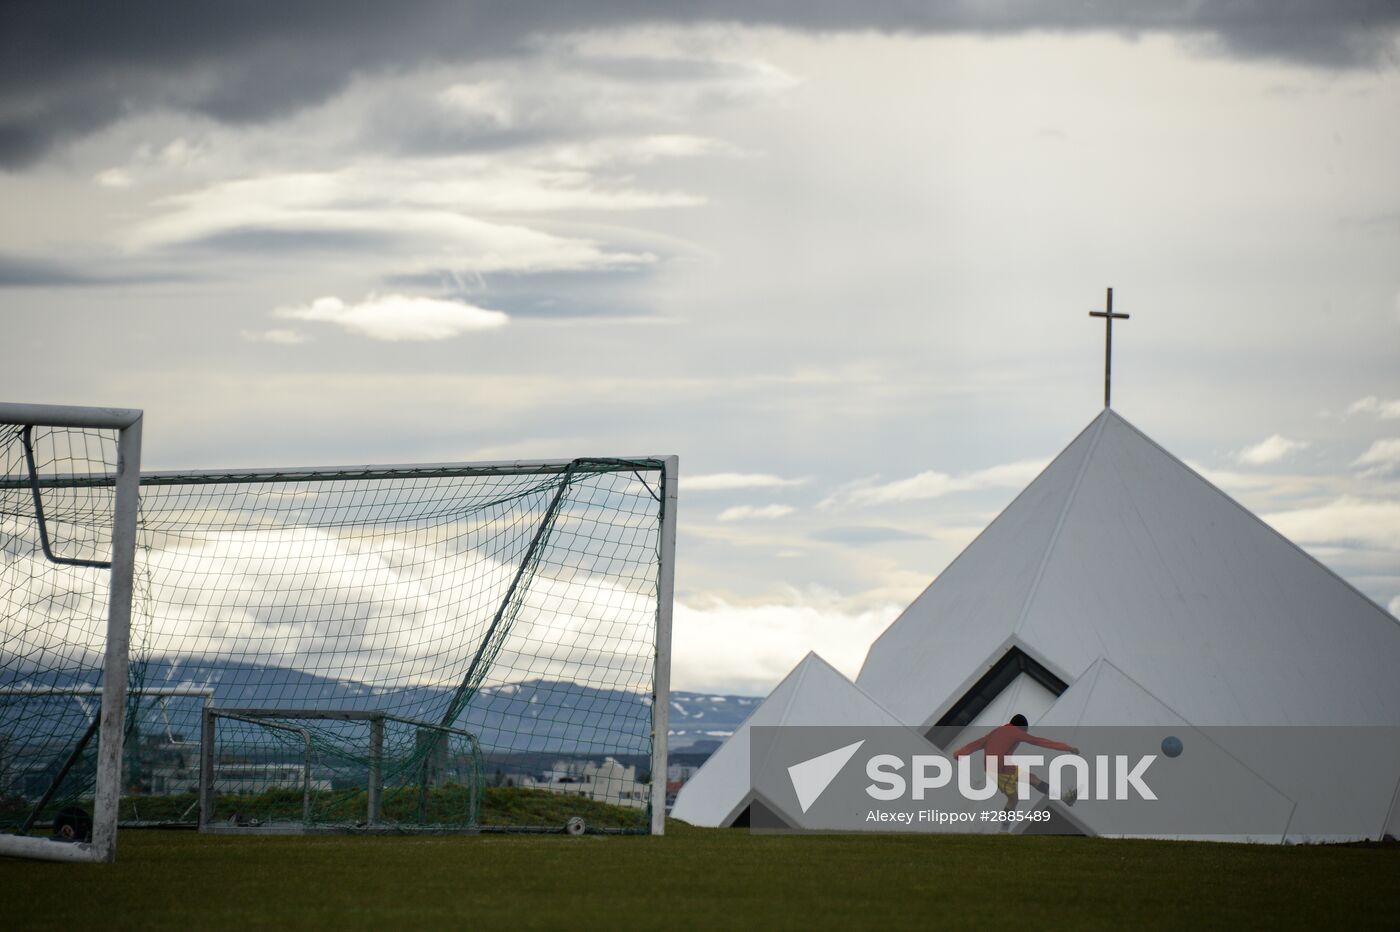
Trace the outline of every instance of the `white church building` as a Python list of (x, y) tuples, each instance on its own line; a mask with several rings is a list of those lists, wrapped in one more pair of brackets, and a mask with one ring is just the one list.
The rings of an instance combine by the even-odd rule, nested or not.
[[(874, 642), (854, 684), (815, 655), (806, 657), (680, 792), (672, 816), (701, 826), (745, 825), (751, 801), (748, 727), (779, 724), (901, 725), (927, 736), (937, 748), (949, 750), (1020, 712), (1039, 727), (1164, 725), (1184, 734), (1211, 726), (1400, 726), (1400, 622), (1108, 408), (1104, 409)], [(1342, 788), (1333, 769), (1317, 766), (1307, 747), (1264, 748), (1259, 741), (1219, 737), (1211, 738), (1281, 800), (1283, 816), (1268, 840), (1295, 842), (1400, 835), (1400, 761), (1349, 769)], [(1365, 825), (1337, 833), (1328, 818), (1340, 790)], [(1091, 815), (1076, 809), (1075, 831), (1097, 834)]]

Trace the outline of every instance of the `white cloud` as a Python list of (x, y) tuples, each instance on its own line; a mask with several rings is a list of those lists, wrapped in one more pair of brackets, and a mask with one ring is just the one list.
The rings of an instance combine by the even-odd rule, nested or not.
[(497, 127), (509, 127), (514, 121), (514, 109), (506, 89), (500, 81), (484, 81), (455, 83), (445, 88), (436, 95), (437, 103), (450, 113), (486, 121)]
[(185, 168), (196, 163), (204, 157), (204, 148), (199, 144), (190, 142), (183, 137), (178, 137), (161, 149), (159, 156), (159, 162), (166, 167)]
[(587, 239), (555, 234), (518, 223), (484, 219), (479, 214), (688, 206), (696, 200), (687, 196), (599, 186), (583, 173), (494, 165), (475, 158), (363, 164), (335, 172), (296, 172), (225, 181), (159, 201), (162, 212), (122, 233), (123, 245), (134, 250), (160, 249), (195, 242), (217, 242), (221, 235), (241, 236), (254, 244), (259, 236), (271, 236), (273, 245), (263, 250), (264, 259), (279, 258), (278, 237), (334, 240), (353, 255), (358, 268), (368, 263), (400, 272), (452, 270), (475, 273), (641, 267), (656, 262), (652, 253), (616, 250)]
[(682, 490), (688, 492), (783, 488), (799, 486), (809, 481), (805, 478), (789, 479), (770, 474), (715, 473), (689, 477), (681, 476), (680, 483)]
[(1395, 617), (1400, 618), (1400, 594), (1391, 600), (1388, 606), (1389, 612)]
[[(145, 528), (138, 542), (144, 584), (137, 625), (143, 648), (157, 656), (238, 659), (390, 688), (418, 685), (454, 686), (471, 658), (471, 647), (490, 626), (496, 598), (464, 599), (460, 580), (472, 579), (481, 592), (502, 592), (518, 568), (513, 561), (500, 562), (480, 548), (459, 548), (473, 519), (426, 531), (412, 522), (375, 528), (237, 526), (241, 515), (212, 506), (201, 514), (184, 509), (175, 534)], [(559, 578), (544, 570), (533, 578), (489, 677), (497, 681), (570, 678), (586, 685), (619, 687), (618, 669), (642, 670), (649, 659), (649, 638), (625, 636), (649, 626), (655, 618), (654, 598), (611, 575), (596, 576), (581, 570)], [(0, 590), (14, 594), (19, 610), (0, 617), (0, 643), (23, 644), (29, 631), (55, 630), (61, 616), (71, 632), (83, 630), (74, 619), (104, 617), (106, 595), (90, 573), (54, 571), (37, 556), (38, 544), (26, 528), (24, 553), (0, 555)], [(334, 492), (307, 488), (296, 493), (302, 517), (340, 507)], [(169, 516), (172, 502), (156, 498), (151, 513)], [(73, 643), (67, 661), (75, 664), (83, 647)], [(2, 528), (15, 539), (18, 524)]]
[(1400, 551), (1400, 502), (1368, 500), (1352, 496), (1344, 496), (1322, 506), (1264, 515), (1264, 520), (1290, 540), (1305, 546), (1332, 545), (1369, 547)]
[(1367, 467), (1362, 474), (1366, 476), (1378, 476), (1387, 474), (1400, 469), (1400, 438), (1390, 438), (1375, 441), (1368, 450), (1353, 462), (1354, 466)]
[(679, 192), (642, 190), (624, 185), (605, 186), (595, 183), (590, 175), (577, 169), (544, 169), (525, 166), (492, 166), (474, 165), (464, 172), (453, 174), (419, 171), (417, 180), (404, 179), (400, 190), (403, 196), (427, 208), (431, 205), (455, 206), (468, 211), (539, 213), (563, 211), (623, 211), (696, 206), (706, 203), (704, 198)]
[(1187, 459), (1186, 464), (1210, 483), (1240, 501), (1253, 512), (1288, 507), (1285, 503), (1296, 504), (1306, 499), (1313, 502), (1346, 494), (1356, 490), (1357, 484), (1351, 477), (1334, 475), (1307, 475), (1272, 472), (1242, 471), (1209, 468), (1195, 460)]
[(719, 521), (768, 520), (780, 518), (793, 513), (796, 509), (791, 506), (778, 504), (772, 504), (764, 506), (737, 506), (726, 509), (717, 516)]
[(1288, 439), (1277, 433), (1266, 439), (1237, 453), (1235, 457), (1238, 463), (1249, 465), (1264, 465), (1277, 462), (1289, 454), (1308, 447), (1308, 442)]
[(674, 688), (765, 695), (810, 651), (815, 651), (848, 677), (855, 678), (871, 643), (897, 616), (902, 607), (890, 605), (858, 612), (844, 607), (834, 598), (805, 595), (788, 604), (735, 605), (719, 601), (705, 607), (693, 607), (678, 601), (675, 607), (673, 646), (673, 684)]
[(631, 137), (595, 139), (556, 147), (547, 154), (547, 160), (552, 163), (573, 168), (588, 169), (612, 165), (646, 165), (665, 159), (694, 158), (704, 156), (722, 156), (737, 157), (746, 154), (731, 143), (719, 139), (679, 133)]
[(274, 313), (279, 317), (336, 324), (350, 332), (384, 341), (426, 341), (447, 339), (467, 332), (500, 328), (508, 322), (507, 315), (499, 311), (485, 309), (459, 302), (395, 294), (381, 295), (370, 294), (362, 303), (348, 305), (339, 298), (332, 296), (319, 298), (308, 305), (277, 308)]
[(137, 147), (123, 165), (114, 166), (98, 172), (92, 178), (93, 182), (103, 187), (114, 189), (124, 189), (158, 180), (169, 180), (175, 171), (185, 172), (201, 167), (207, 160), (205, 144), (190, 141), (183, 137), (178, 137), (158, 149), (151, 142), (146, 142)]
[(309, 341), (310, 337), (298, 331), (290, 329), (271, 329), (263, 331), (241, 331), (241, 337), (247, 342), (260, 342), (284, 345), (292, 345), (301, 344)]
[(539, 128), (591, 127), (596, 135), (634, 134), (640, 129), (667, 127), (683, 132), (705, 115), (758, 104), (783, 96), (801, 84), (801, 79), (778, 65), (755, 58), (740, 60), (695, 50), (693, 32), (664, 34), (654, 29), (626, 30), (606, 29), (553, 39), (537, 40), (544, 57), (504, 71), (517, 114)]
[(959, 476), (928, 470), (912, 477), (883, 484), (876, 484), (870, 479), (860, 481), (838, 492), (821, 503), (820, 507), (848, 504), (861, 505), (895, 503), (938, 498), (953, 493), (992, 488), (1022, 488), (1034, 479), (1045, 467), (1046, 460), (1028, 460), (991, 467)]
[(1400, 418), (1400, 399), (1390, 400), (1382, 400), (1373, 395), (1358, 400), (1349, 406), (1345, 412), (1347, 416), (1360, 413), (1373, 414), (1382, 419), (1393, 419)]
[(1210, 468), (1195, 460), (1188, 459), (1184, 461), (1187, 466), (1218, 488), (1236, 494), (1247, 492), (1266, 491), (1272, 493), (1277, 492), (1281, 481), (1285, 478), (1270, 473), (1244, 472)]
[(129, 172), (119, 167), (114, 167), (99, 172), (93, 177), (93, 181), (100, 186), (115, 189), (129, 188), (134, 184), (134, 180)]

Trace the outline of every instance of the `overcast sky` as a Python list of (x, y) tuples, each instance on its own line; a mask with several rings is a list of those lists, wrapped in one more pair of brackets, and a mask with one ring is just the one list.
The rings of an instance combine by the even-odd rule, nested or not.
[(1115, 409), (1394, 613), (1400, 612), (1400, 8), (1393, 2), (1195, 3), (424, 3), (6, 4), (0, 12), (0, 296), (6, 400), (144, 407), (148, 468), (338, 464), (677, 452), (683, 473), (674, 685), (683, 688), (764, 693), (810, 648), (854, 675), (871, 640), (1101, 408), (1104, 287), (1132, 318), (1115, 329)]

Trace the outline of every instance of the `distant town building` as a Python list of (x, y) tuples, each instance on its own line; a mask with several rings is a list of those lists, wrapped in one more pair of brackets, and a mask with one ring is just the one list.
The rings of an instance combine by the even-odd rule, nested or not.
[(610, 756), (600, 762), (559, 760), (538, 777), (527, 776), (520, 779), (517, 785), (563, 794), (583, 797), (615, 805), (644, 809), (647, 804), (648, 786), (637, 781), (635, 767), (625, 766)]

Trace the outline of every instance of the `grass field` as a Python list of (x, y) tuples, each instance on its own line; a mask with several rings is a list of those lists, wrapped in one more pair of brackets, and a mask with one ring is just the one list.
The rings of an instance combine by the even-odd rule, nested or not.
[[(620, 807), (593, 800), (536, 789), (489, 786), (482, 788), (478, 824), (492, 826), (559, 826), (575, 815), (584, 818), (590, 826), (645, 831), (649, 825), (649, 813), (646, 809)], [(241, 811), (268, 820), (300, 821), (303, 801), (301, 790), (278, 789), (250, 795), (220, 796), (218, 816)], [(169, 796), (125, 795), (121, 801), (121, 818), (129, 820), (185, 822), (196, 818), (196, 796), (192, 793)], [(353, 822), (367, 811), (365, 791), (313, 794), (313, 809), (328, 821)], [(429, 790), (428, 821), (453, 822), (470, 810), (465, 787), (454, 784)], [(400, 787), (384, 794), (383, 813), (388, 820), (414, 823), (418, 804), (417, 787)], [(29, 803), (15, 798), (8, 808), (0, 802), (0, 825), (12, 830), (28, 815)], [(47, 812), (60, 808), (56, 803)]]
[(123, 831), (116, 865), (73, 865), (0, 859), (1, 926), (7, 929), (76, 927), (193, 929), (265, 927), (365, 928), (731, 928), (996, 926), (1153, 927), (1400, 927), (1400, 847), (1283, 847), (1036, 837), (906, 836), (755, 836), (744, 830), (703, 830), (673, 824), (665, 837), (510, 835), (407, 837), (214, 837), (175, 831)]

